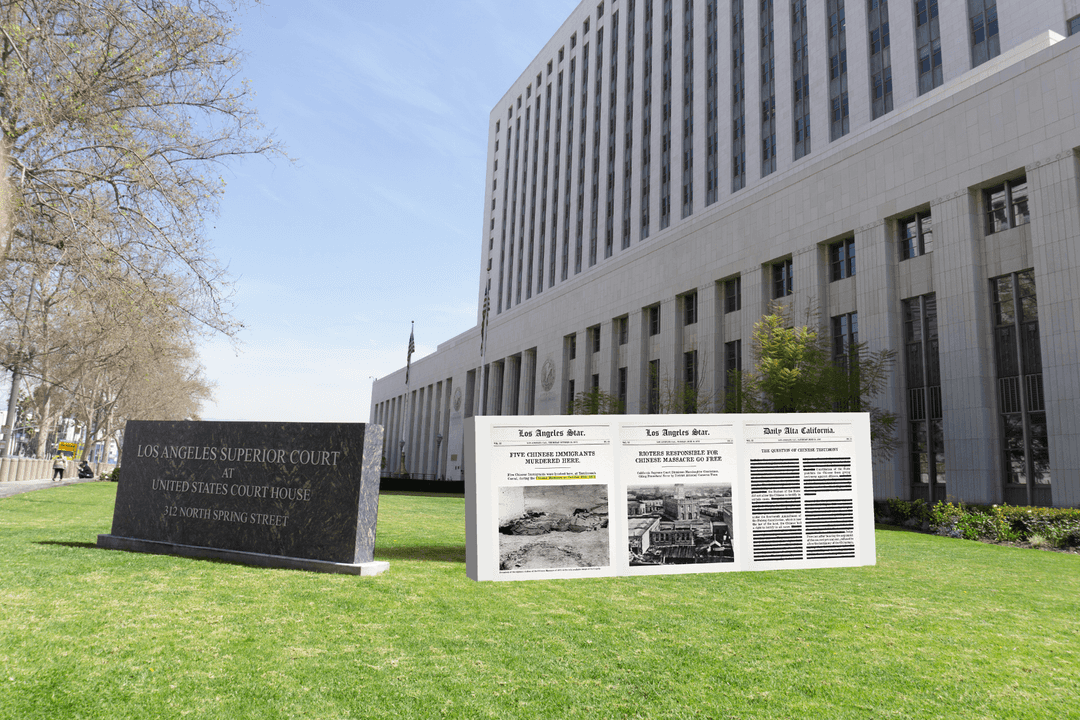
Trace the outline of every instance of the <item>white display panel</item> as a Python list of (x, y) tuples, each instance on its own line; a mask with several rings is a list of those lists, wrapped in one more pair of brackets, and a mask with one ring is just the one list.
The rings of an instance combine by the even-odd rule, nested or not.
[(746, 415), (518, 416), (477, 417), (466, 419), (467, 574), (473, 580), (505, 580), (857, 566), (875, 564), (869, 415), (862, 413)]

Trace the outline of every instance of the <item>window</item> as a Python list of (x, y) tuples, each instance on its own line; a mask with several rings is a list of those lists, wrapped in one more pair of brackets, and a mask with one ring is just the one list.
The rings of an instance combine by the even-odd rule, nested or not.
[(846, 50), (846, 34), (845, 5), (844, 0), (827, 0), (827, 10), (829, 69), (829, 86), (831, 111), (830, 120), (830, 139), (835, 140), (849, 133), (849, 107)]
[(601, 347), (601, 330), (600, 326), (595, 326), (590, 328), (589, 332), (591, 343), (591, 351), (595, 353), (599, 352)]
[(683, 296), (684, 325), (691, 325), (697, 323), (697, 296), (696, 291)]
[(567, 355), (569, 360), (574, 360), (576, 357), (576, 334), (573, 334), (566, 336), (566, 341)]
[(904, 326), (904, 351), (903, 363), (906, 377), (908, 421), (907, 433), (912, 497), (932, 504), (946, 497), (946, 476), (939, 359), (939, 345), (936, 310), (936, 294), (930, 294), (903, 300), (902, 307)]
[(987, 222), (986, 235), (1019, 226), (1029, 222), (1029, 212), (1027, 200), (1027, 190), (1026, 177), (1021, 177), (984, 190), (984, 199)]
[(729, 313), (737, 311), (741, 309), (741, 277), (736, 277), (731, 279), (724, 281), (724, 312)]
[(994, 348), (998, 381), (1000, 425), (1005, 479), (1004, 501), (1010, 504), (1025, 505), (1051, 505), (1047, 419), (1044, 400), (1036, 290), (1033, 269), (991, 279), (994, 326)]
[(628, 370), (625, 366), (618, 368), (618, 376), (617, 397), (619, 404), (619, 412), (625, 412), (627, 397), (627, 390)]
[(898, 229), (900, 252), (900, 259), (905, 260), (930, 253), (933, 248), (933, 237), (931, 217), (931, 212), (927, 210), (902, 219), (898, 221)]
[(1072, 18), (1067, 21), (1067, 32), (1069, 36), (1071, 36), (1080, 33), (1080, 15), (1079, 15)]
[(791, 258), (777, 262), (772, 265), (773, 286), (773, 298), (777, 299), (789, 296), (793, 294), (793, 262)]
[(871, 82), (871, 99), (872, 119), (876, 119), (893, 110), (889, 17), (887, 0), (868, 0), (867, 24), (869, 35), (869, 51)]
[(575, 379), (569, 379), (567, 387), (568, 391), (568, 394), (566, 410), (566, 414), (573, 414), (573, 406), (575, 394)]
[(696, 395), (697, 385), (697, 350), (684, 352), (684, 385), (682, 396), (682, 412), (689, 413), (697, 413), (697, 399)]
[(846, 369), (850, 368), (850, 361), (855, 345), (858, 341), (857, 313), (849, 313), (832, 317), (833, 361)]
[(590, 387), (591, 391), (598, 391), (600, 387), (600, 376), (597, 372), (591, 376), (591, 382)]
[(760, 62), (760, 96), (762, 104), (760, 138), (761, 136), (761, 172), (762, 178), (776, 170), (776, 119), (775, 82), (774, 13), (773, 0), (760, 0), (759, 26), (761, 33)]
[(741, 340), (735, 340), (725, 343), (725, 405), (728, 412), (742, 412), (741, 384), (741, 373), (742, 369), (741, 358)]
[(830, 282), (848, 278), (855, 274), (855, 249), (853, 237), (848, 239), (833, 243), (828, 246), (830, 273)]
[(616, 318), (614, 322), (615, 324), (615, 331), (617, 338), (617, 343), (619, 346), (628, 344), (628, 337), (629, 325), (628, 318), (624, 316), (625, 317)]
[(915, 0), (916, 34), (916, 48), (918, 83), (918, 91), (920, 95), (942, 84), (943, 79), (938, 10), (938, 0)]
[(745, 126), (745, 112), (744, 13), (743, 0), (732, 0), (731, 7), (731, 85), (732, 89), (731, 112), (733, 130), (731, 150), (732, 166), (732, 193), (742, 189), (746, 183), (746, 159), (745, 132), (741, 131)]
[(792, 77), (793, 108), (794, 159), (798, 160), (808, 154), (811, 148), (810, 135), (810, 116), (808, 38), (808, 30), (806, 0), (795, 0), (792, 4)]
[(660, 305), (655, 305), (648, 308), (649, 324), (649, 335), (654, 336), (660, 333)]
[(659, 392), (659, 359), (649, 361), (648, 371), (647, 414), (657, 414), (659, 411), (659, 401), (660, 397)]
[(968, 0), (969, 22), (972, 62), (973, 68), (1000, 54), (996, 0)]

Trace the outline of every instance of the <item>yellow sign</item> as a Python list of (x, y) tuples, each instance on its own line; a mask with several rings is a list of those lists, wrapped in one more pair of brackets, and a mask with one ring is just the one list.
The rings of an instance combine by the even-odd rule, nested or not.
[(58, 442), (58, 452), (73, 456), (76, 454), (78, 447), (78, 443), (72, 442)]

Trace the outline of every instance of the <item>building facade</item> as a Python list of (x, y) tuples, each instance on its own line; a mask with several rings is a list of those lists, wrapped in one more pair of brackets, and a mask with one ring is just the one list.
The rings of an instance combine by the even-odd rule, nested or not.
[(370, 421), (387, 427), (387, 470), (463, 478), (462, 423), (472, 414), (565, 414), (579, 391), (598, 388), (622, 401), (628, 413), (660, 412), (671, 386), (695, 386), (703, 411), (715, 410), (731, 368), (749, 367), (753, 324), (777, 301), (799, 318), (814, 312), (841, 360), (851, 341), (896, 351), (898, 360), (880, 404), (900, 416), (901, 452), (874, 465), (874, 496), (1080, 506), (1080, 34), (1080, 0), (587, 0), (576, 9), (491, 112), (475, 328), (441, 344), (436, 353), (412, 364), (408, 388), (404, 368), (374, 383)]

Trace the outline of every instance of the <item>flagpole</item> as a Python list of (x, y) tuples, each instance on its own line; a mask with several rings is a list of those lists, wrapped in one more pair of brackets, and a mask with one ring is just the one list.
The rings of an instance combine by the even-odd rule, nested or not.
[(486, 350), (486, 337), (488, 320), (490, 309), (490, 299), (489, 288), (486, 288), (482, 309), (481, 335), (480, 354), (481, 361), (480, 394), (479, 411), (474, 414), (483, 416), (486, 405), (486, 385), (487, 369), (484, 361)]
[(400, 458), (399, 473), (403, 475), (407, 472), (405, 456), (405, 449), (408, 425), (407, 421), (411, 405), (410, 386), (411, 356), (415, 350), (414, 335), (414, 321), (411, 321), (410, 337), (407, 352), (405, 405), (402, 415), (402, 424), (400, 446), (401, 457)]

